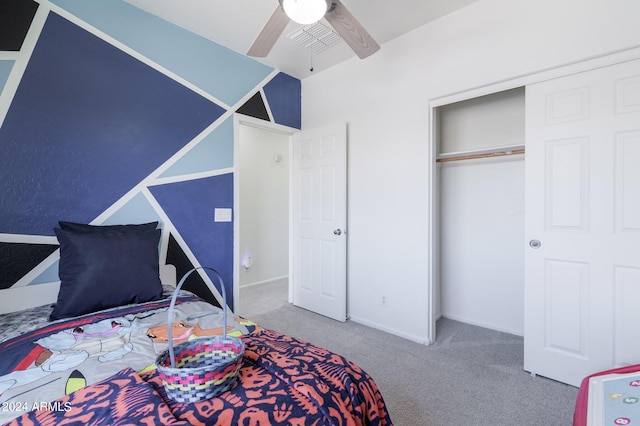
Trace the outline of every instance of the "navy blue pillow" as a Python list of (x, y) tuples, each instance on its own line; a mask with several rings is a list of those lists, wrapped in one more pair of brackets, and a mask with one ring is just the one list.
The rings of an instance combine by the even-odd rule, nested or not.
[(161, 233), (159, 229), (142, 229), (134, 227), (130, 228), (85, 230), (54, 229), (60, 244), (59, 275), (61, 282), (58, 299), (50, 318), (52, 320), (76, 316), (100, 310), (132, 303), (140, 303), (159, 299), (162, 295), (162, 286), (159, 276), (159, 258), (158, 247)]

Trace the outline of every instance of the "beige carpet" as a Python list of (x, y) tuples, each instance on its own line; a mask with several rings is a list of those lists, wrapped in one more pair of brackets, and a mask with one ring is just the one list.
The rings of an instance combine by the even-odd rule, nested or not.
[(473, 326), (447, 319), (439, 320), (437, 326), (438, 341), (432, 346), (421, 345), (350, 321), (341, 323), (288, 304), (286, 282), (241, 288), (238, 313), (266, 327), (313, 343), (338, 353), (357, 363), (377, 381), (395, 426), (571, 426), (577, 388), (540, 377), (533, 377), (522, 369), (523, 341), (521, 337)]

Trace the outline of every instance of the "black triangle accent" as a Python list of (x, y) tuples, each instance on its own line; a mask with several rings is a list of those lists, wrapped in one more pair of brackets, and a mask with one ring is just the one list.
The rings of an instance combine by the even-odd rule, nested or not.
[(0, 3), (0, 51), (19, 51), (23, 43), (39, 5), (35, 2), (30, 0), (2, 0)]
[(256, 92), (252, 97), (239, 108), (238, 108), (236, 112), (241, 114), (250, 116), (267, 121), (270, 121), (268, 113), (263, 100), (262, 96), (260, 92)]
[(55, 251), (59, 245), (18, 243), (14, 243), (0, 242), (0, 289), (6, 289), (11, 287), (19, 280)]
[[(176, 268), (177, 284), (184, 275), (191, 270), (194, 266), (172, 234), (170, 234), (168, 243), (166, 263), (172, 265)], [(207, 285), (198, 273), (194, 272), (185, 281), (181, 288), (190, 291), (210, 303), (221, 308), (221, 303), (217, 300)]]

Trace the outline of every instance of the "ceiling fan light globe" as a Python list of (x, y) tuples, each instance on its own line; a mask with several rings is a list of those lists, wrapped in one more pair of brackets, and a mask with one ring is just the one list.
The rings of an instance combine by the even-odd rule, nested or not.
[(307, 25), (317, 22), (324, 17), (329, 7), (329, 2), (326, 0), (279, 0), (284, 11), (290, 19), (300, 24)]

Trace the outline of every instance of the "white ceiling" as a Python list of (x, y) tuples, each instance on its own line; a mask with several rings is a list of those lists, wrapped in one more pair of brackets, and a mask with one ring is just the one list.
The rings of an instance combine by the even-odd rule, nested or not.
[[(278, 5), (278, 0), (125, 0), (131, 4), (238, 52), (245, 54), (275, 9)], [(341, 0), (344, 5), (384, 49), (384, 43), (429, 22), (465, 6), (478, 0)], [(255, 58), (270, 66), (300, 79), (304, 78), (312, 74), (311, 68), (313, 64), (314, 74), (355, 56), (355, 55), (344, 41), (316, 54), (287, 37), (303, 27), (291, 21), (267, 58)]]

